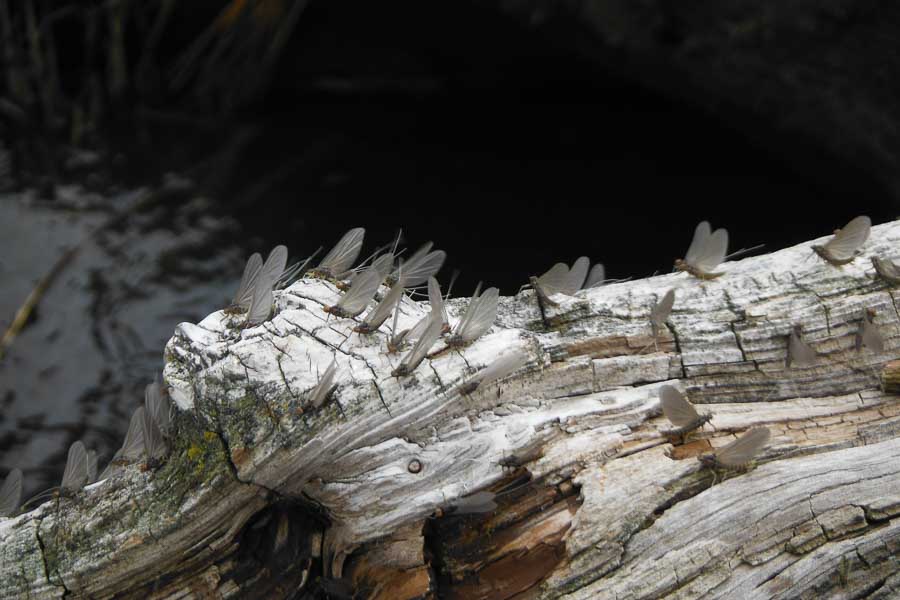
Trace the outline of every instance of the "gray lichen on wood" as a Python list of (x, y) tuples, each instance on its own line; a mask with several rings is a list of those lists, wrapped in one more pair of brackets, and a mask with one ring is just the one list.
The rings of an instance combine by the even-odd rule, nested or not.
[[(407, 377), (390, 377), (403, 355), (386, 353), (387, 326), (370, 335), (351, 333), (357, 321), (328, 316), (322, 309), (335, 303), (341, 292), (328, 281), (305, 279), (276, 294), (273, 318), (256, 327), (240, 328), (240, 318), (218, 311), (197, 324), (180, 324), (166, 349), (165, 377), (178, 407), (174, 451), (160, 470), (143, 472), (134, 467), (79, 494), (0, 523), (0, 597), (78, 597), (281, 597), (314, 585), (316, 577), (345, 578), (378, 598), (411, 598), (438, 590), (444, 598), (504, 598), (523, 591), (544, 598), (768, 597), (891, 596), (899, 586), (900, 402), (880, 387), (881, 366), (898, 357), (898, 315), (892, 290), (874, 276), (866, 258), (838, 268), (817, 259), (807, 244), (723, 265), (724, 277), (706, 282), (675, 274), (584, 290), (540, 311), (532, 290), (501, 301), (493, 330), (467, 347), (435, 353)], [(695, 458), (757, 425), (773, 432), (755, 470), (714, 480)], [(663, 383), (676, 386), (713, 418), (682, 445), (671, 446), (656, 395)], [(530, 361), (511, 378), (461, 396), (459, 387), (500, 353), (516, 349), (527, 353)], [(270, 530), (273, 557), (298, 539), (278, 586), (260, 592), (273, 568), (241, 549)], [(886, 352), (856, 351), (854, 341), (862, 308), (874, 308)], [(809, 368), (785, 368), (788, 333), (796, 323), (820, 358)], [(494, 491), (499, 508), (488, 515), (445, 515), (455, 500), (480, 490)], [(864, 253), (891, 256), (900, 235), (900, 221), (875, 227)], [(649, 309), (673, 286), (678, 299), (654, 349)], [(309, 405), (309, 394), (334, 358), (340, 366), (336, 390), (319, 409)], [(403, 300), (399, 327), (410, 327), (429, 311), (426, 305)], [(461, 316), (466, 300), (449, 302), (451, 321)]]

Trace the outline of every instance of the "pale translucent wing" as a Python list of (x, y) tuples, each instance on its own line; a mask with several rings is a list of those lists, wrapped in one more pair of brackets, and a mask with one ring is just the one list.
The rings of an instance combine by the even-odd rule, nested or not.
[(490, 512), (498, 507), (494, 500), (497, 494), (487, 491), (482, 491), (459, 499), (453, 504), (456, 514), (466, 514)]
[(565, 284), (560, 291), (567, 295), (572, 295), (583, 287), (590, 265), (589, 257), (583, 256), (577, 259), (569, 271), (565, 280)]
[(440, 315), (442, 327), (448, 325), (449, 319), (439, 284), (435, 277), (432, 276), (428, 278), (428, 294), (432, 312), (435, 311)]
[(258, 253), (254, 253), (248, 260), (244, 270), (242, 278), (232, 304), (241, 307), (245, 310), (249, 309), (253, 294), (254, 288), (254, 284), (263, 266), (262, 256)]
[(666, 385), (661, 386), (659, 394), (661, 406), (664, 414), (669, 421), (677, 427), (683, 427), (694, 422), (699, 418), (699, 414), (677, 389), (672, 386)]
[(145, 407), (141, 417), (141, 426), (144, 444), (144, 449), (146, 454), (149, 459), (158, 459), (163, 457), (167, 453), (166, 445), (160, 430), (150, 413)]
[(884, 341), (876, 325), (864, 319), (861, 326), (861, 336), (863, 345), (873, 352), (880, 353), (884, 352)]
[(373, 266), (359, 273), (353, 278), (351, 287), (341, 298), (337, 304), (347, 316), (355, 316), (361, 313), (365, 309), (376, 293), (384, 278), (383, 272), (379, 270), (377, 266)]
[(337, 368), (337, 363), (334, 359), (322, 376), (310, 395), (310, 403), (315, 407), (320, 407), (327, 398), (333, 387)]
[(284, 245), (278, 245), (270, 253), (264, 264), (259, 276), (259, 280), (267, 282), (268, 287), (274, 287), (275, 283), (283, 274), (287, 265), (288, 251)]
[(417, 264), (426, 257), (434, 243), (430, 241), (423, 244), (408, 260), (401, 260), (400, 264), (394, 270), (391, 274), (392, 279), (398, 278), (401, 270), (408, 276), (408, 272), (412, 269), (415, 269)]
[(671, 288), (655, 306), (651, 310), (651, 321), (661, 327), (668, 318), (672, 310), (675, 298), (675, 290)]
[(381, 273), (383, 281), (391, 272), (394, 261), (394, 253), (388, 252), (377, 257), (372, 264), (372, 268)]
[(503, 354), (495, 360), (483, 370), (474, 376), (471, 381), (478, 382), (482, 385), (486, 385), (503, 378), (511, 374), (526, 364), (529, 358), (527, 354), (521, 350), (516, 350)]
[(134, 462), (140, 459), (144, 452), (143, 419), (145, 408), (142, 406), (136, 409), (131, 418), (128, 430), (121, 448), (116, 454), (116, 456), (130, 462)]
[(853, 258), (858, 250), (868, 239), (871, 227), (871, 219), (867, 216), (859, 216), (852, 220), (833, 237), (829, 242), (825, 244), (825, 248), (832, 257), (838, 260), (848, 260)]
[(76, 441), (70, 447), (68, 454), (67, 461), (61, 485), (62, 489), (68, 491), (76, 491), (80, 489), (85, 485), (88, 476), (87, 467), (87, 453), (85, 447), (81, 441)]
[(537, 281), (543, 291), (548, 297), (560, 292), (566, 286), (569, 273), (569, 267), (564, 263), (557, 263), (537, 279)]
[(588, 289), (602, 285), (606, 281), (605, 272), (605, 266), (601, 263), (596, 263), (591, 269), (584, 284), (583, 289)]
[(405, 270), (404, 275), (407, 287), (415, 287), (420, 285), (439, 271), (443, 265), (446, 258), (446, 253), (442, 250), (427, 253), (418, 260), (414, 262), (415, 256), (402, 265)]
[(269, 316), (271, 312), (273, 303), (273, 292), (270, 286), (260, 285), (256, 285), (254, 295), (245, 321), (250, 325), (258, 325), (264, 322)]
[(684, 259), (688, 264), (696, 264), (696, 260), (701, 256), (708, 243), (708, 241), (711, 236), (711, 227), (708, 221), (702, 221), (695, 229), (694, 236)]
[(167, 435), (169, 431), (171, 423), (171, 403), (167, 395), (164, 391), (159, 381), (155, 381), (145, 387), (145, 403), (146, 409), (154, 420), (163, 435)]
[(711, 272), (724, 260), (727, 253), (728, 237), (727, 229), (719, 228), (708, 237), (706, 242), (700, 249), (696, 258), (692, 261), (687, 262), (705, 272)]
[(87, 483), (89, 484), (95, 482), (97, 479), (98, 462), (97, 455), (96, 451), (90, 450), (87, 454)]
[(807, 344), (802, 340), (796, 332), (792, 331), (789, 341), (789, 346), (790, 360), (792, 365), (796, 365), (802, 367), (808, 367), (815, 363), (817, 356), (816, 352)]
[(0, 517), (10, 516), (16, 512), (21, 504), (23, 474), (20, 469), (13, 469), (8, 473), (0, 490)]
[(766, 428), (757, 428), (749, 431), (744, 434), (736, 440), (716, 451), (715, 454), (717, 461), (724, 466), (741, 466), (751, 461), (768, 442), (770, 438), (770, 431)]
[(345, 276), (357, 259), (362, 247), (365, 232), (365, 228), (354, 228), (347, 232), (318, 265), (317, 269), (327, 270), (334, 278), (341, 278)]
[(421, 318), (408, 332), (403, 339), (410, 341), (413, 340), (420, 339), (431, 324), (433, 315), (435, 313), (430, 313)]
[(386, 319), (390, 316), (393, 309), (399, 302), (405, 288), (403, 280), (398, 280), (392, 287), (375, 308), (367, 314), (364, 322), (371, 330), (375, 330), (383, 324)]
[(472, 342), (490, 329), (496, 317), (499, 292), (497, 288), (492, 287), (487, 289), (481, 296), (472, 300), (469, 305), (461, 325), (458, 329), (456, 334), (461, 337), (464, 342)]
[(412, 372), (426, 356), (431, 348), (440, 336), (442, 327), (440, 318), (436, 317), (436, 313), (432, 313), (429, 318), (427, 327), (413, 347), (401, 362), (401, 366), (405, 368), (408, 372)]

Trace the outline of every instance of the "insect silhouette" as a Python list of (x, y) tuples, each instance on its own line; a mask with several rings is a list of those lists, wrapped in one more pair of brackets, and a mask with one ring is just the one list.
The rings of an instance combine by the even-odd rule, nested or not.
[(855, 337), (855, 348), (858, 353), (864, 347), (876, 353), (884, 353), (884, 341), (882, 336), (874, 322), (876, 311), (872, 308), (868, 308), (864, 312), (860, 325)]
[(428, 241), (414, 253), (408, 260), (402, 261), (387, 277), (389, 284), (396, 282), (402, 270), (407, 287), (418, 287), (427, 281), (441, 269), (446, 258), (446, 252), (441, 250), (431, 251), (433, 243)]
[[(385, 276), (384, 265), (374, 264), (370, 267), (359, 272), (354, 276), (349, 290), (343, 294), (337, 304), (323, 308), (325, 312), (344, 318), (356, 317), (363, 312), (375, 295)], [(388, 265), (393, 260), (392, 255), (388, 254)]]
[(122, 445), (116, 452), (111, 460), (98, 479), (105, 479), (115, 474), (125, 466), (140, 461), (144, 454), (143, 422), (145, 407), (140, 405), (134, 412), (131, 418), (128, 430)]
[(872, 222), (868, 216), (860, 216), (853, 219), (841, 229), (835, 231), (834, 237), (823, 245), (813, 245), (812, 249), (822, 258), (831, 264), (837, 266), (845, 265), (854, 260), (860, 249), (869, 237)]
[(392, 376), (397, 377), (406, 376), (412, 373), (426, 356), (431, 348), (440, 336), (442, 325), (440, 316), (438, 312), (432, 311), (427, 322), (428, 324), (425, 330), (407, 354), (401, 361), (400, 365), (392, 371)]
[(786, 367), (790, 368), (794, 365), (801, 367), (808, 367), (815, 364), (817, 357), (816, 351), (802, 340), (802, 329), (800, 325), (794, 325), (789, 336), (786, 360)]
[(467, 395), (482, 387), (504, 378), (511, 374), (526, 364), (529, 358), (527, 354), (522, 350), (515, 350), (510, 352), (503, 354), (497, 358), (489, 365), (481, 371), (474, 375), (460, 387), (460, 393)]
[(766, 428), (756, 428), (748, 431), (734, 441), (712, 453), (699, 455), (698, 459), (702, 465), (712, 469), (714, 474), (713, 485), (717, 478), (717, 471), (746, 471), (752, 467), (754, 458), (770, 440), (770, 431)]
[(21, 503), (23, 475), (21, 470), (16, 468), (10, 471), (7, 475), (0, 489), (0, 517), (8, 517), (14, 515), (17, 511)]
[(704, 414), (699, 414), (692, 404), (686, 400), (679, 390), (669, 385), (660, 386), (659, 396), (661, 406), (664, 416), (676, 427), (663, 432), (667, 435), (681, 437), (683, 442), (687, 434), (701, 427), (712, 419), (712, 415), (708, 413)]
[(713, 272), (716, 267), (724, 261), (727, 252), (728, 238), (728, 232), (723, 227), (712, 233), (710, 223), (702, 220), (697, 226), (691, 243), (684, 259), (676, 259), (674, 266), (677, 270), (687, 272), (700, 279), (709, 280), (722, 276), (723, 272)]
[(392, 310), (397, 307), (405, 291), (405, 280), (401, 277), (395, 281), (390, 290), (381, 300), (376, 307), (369, 312), (362, 323), (354, 328), (355, 332), (366, 334), (375, 332), (391, 314)]
[(232, 314), (242, 313), (250, 310), (256, 289), (267, 287), (271, 290), (284, 272), (288, 255), (287, 248), (280, 244), (272, 250), (264, 264), (260, 254), (254, 253), (247, 262), (238, 289), (230, 306), (225, 309), (225, 313)]
[(887, 259), (883, 259), (874, 255), (871, 260), (876, 272), (876, 274), (892, 286), (900, 285), (900, 268), (893, 262)]
[(355, 228), (348, 231), (322, 260), (311, 272), (311, 275), (324, 278), (343, 279), (349, 275), (351, 268), (357, 259), (361, 250), (365, 233), (365, 228)]
[(461, 320), (452, 331), (450, 336), (447, 340), (447, 345), (452, 348), (464, 346), (474, 341), (489, 330), (496, 317), (499, 294), (498, 288), (493, 287), (488, 289), (479, 295), (473, 295)]
[[(564, 262), (556, 263), (547, 271), (539, 277), (531, 277), (529, 281), (537, 296), (542, 306), (558, 306), (557, 302), (553, 301), (550, 297), (556, 294), (572, 295), (582, 288), (588, 275), (589, 261), (587, 257), (583, 256), (578, 258), (570, 269)], [(597, 277), (596, 272), (592, 276)]]

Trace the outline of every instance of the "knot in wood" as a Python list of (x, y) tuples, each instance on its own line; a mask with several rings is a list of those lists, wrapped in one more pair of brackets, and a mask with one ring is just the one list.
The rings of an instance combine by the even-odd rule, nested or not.
[(423, 465), (418, 459), (414, 459), (409, 462), (408, 467), (408, 472), (416, 474), (421, 472)]

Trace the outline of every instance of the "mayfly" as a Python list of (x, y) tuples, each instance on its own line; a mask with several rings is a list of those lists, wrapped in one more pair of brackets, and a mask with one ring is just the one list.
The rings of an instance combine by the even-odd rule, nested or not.
[(168, 436), (171, 427), (172, 411), (172, 404), (162, 384), (161, 380), (158, 375), (156, 380), (145, 387), (145, 405), (147, 411), (155, 422), (163, 436)]
[(807, 367), (811, 366), (815, 363), (817, 356), (816, 352), (807, 344), (801, 339), (802, 329), (800, 325), (795, 325), (792, 329), (789, 337), (786, 361), (786, 367), (791, 368), (792, 364), (801, 367)]
[(460, 387), (460, 394), (470, 394), (480, 387), (484, 386), (504, 378), (511, 374), (526, 364), (529, 358), (527, 354), (521, 350), (515, 350), (504, 354), (495, 359), (492, 363), (472, 377)]
[(225, 311), (229, 313), (238, 313), (250, 310), (253, 298), (257, 288), (262, 287), (267, 287), (271, 290), (284, 272), (287, 262), (288, 252), (285, 246), (279, 245), (272, 250), (264, 264), (260, 254), (254, 253), (247, 262), (240, 284), (231, 305)]
[(273, 290), (269, 287), (256, 285), (249, 310), (248, 310), (244, 327), (250, 327), (258, 325), (266, 321), (271, 314), (274, 301), (273, 294)]
[(119, 471), (123, 466), (134, 463), (140, 460), (144, 453), (143, 424), (144, 407), (140, 406), (134, 411), (123, 443), (119, 450), (117, 450), (112, 459), (102, 473), (100, 474), (99, 479), (106, 479)]
[(874, 255), (871, 260), (877, 274), (889, 284), (893, 286), (900, 285), (900, 268), (893, 262), (887, 259), (883, 259)]
[(650, 323), (654, 347), (658, 352), (658, 342), (660, 337), (661, 331), (665, 328), (665, 324), (668, 319), (674, 304), (675, 296), (675, 289), (669, 289), (663, 297), (651, 308), (650, 315)]
[(557, 306), (556, 302), (549, 298), (558, 293), (566, 286), (569, 273), (569, 269), (566, 264), (561, 262), (555, 264), (547, 271), (539, 277), (531, 277), (529, 282), (537, 295), (542, 306)]
[(402, 268), (407, 287), (418, 287), (424, 283), (441, 269), (446, 258), (446, 252), (441, 250), (431, 251), (432, 242), (427, 242), (414, 253), (408, 260), (404, 261), (389, 275), (388, 280), (392, 283), (396, 281)]
[(855, 258), (859, 250), (869, 237), (872, 222), (868, 216), (860, 216), (853, 219), (843, 228), (835, 231), (834, 237), (823, 245), (813, 245), (812, 249), (822, 258), (833, 265), (839, 266), (847, 264)]
[(143, 414), (142, 412), (141, 424), (144, 446), (144, 450), (147, 458), (146, 465), (146, 469), (155, 469), (159, 467), (163, 459), (168, 452), (168, 447), (159, 426), (148, 407), (146, 405)]
[(433, 276), (428, 278), (428, 293), (431, 310), (439, 313), (442, 325), (441, 334), (450, 332), (449, 318), (443, 296), (441, 294), (440, 286), (437, 280)]
[(401, 361), (397, 368), (392, 371), (392, 376), (397, 377), (405, 376), (412, 373), (427, 355), (430, 349), (440, 336), (441, 332), (441, 320), (438, 313), (432, 311), (428, 322), (428, 326), (416, 342), (413, 347)]
[(95, 483), (97, 480), (98, 459), (96, 450), (90, 450), (87, 454), (87, 484)]
[(696, 228), (692, 241), (684, 259), (676, 259), (675, 268), (680, 271), (685, 271), (698, 278), (707, 280), (717, 278), (724, 273), (712, 271), (726, 258), (728, 239), (727, 229), (721, 228), (712, 233), (710, 223), (703, 220)]
[(669, 435), (683, 436), (701, 427), (712, 419), (712, 415), (708, 413), (700, 414), (678, 389), (669, 385), (662, 385), (659, 392), (660, 403), (664, 416), (676, 427), (664, 432)]
[(335, 358), (326, 370), (315, 387), (311, 392), (309, 398), (309, 402), (313, 407), (317, 408), (321, 407), (335, 389), (334, 381), (337, 371), (337, 363)]
[(884, 341), (880, 333), (874, 323), (874, 318), (876, 314), (874, 309), (870, 308), (865, 310), (855, 340), (855, 349), (860, 352), (863, 346), (876, 353), (884, 353)]
[(393, 309), (398, 306), (405, 290), (405, 281), (402, 277), (393, 284), (390, 290), (381, 300), (376, 307), (367, 314), (363, 322), (354, 328), (354, 332), (366, 334), (375, 332), (384, 322), (390, 316)]
[(766, 428), (756, 428), (750, 430), (734, 441), (710, 454), (699, 455), (698, 459), (701, 464), (714, 470), (747, 470), (752, 466), (754, 458), (770, 440), (770, 431)]
[(605, 271), (605, 266), (601, 263), (596, 263), (591, 269), (583, 286), (582, 289), (588, 289), (601, 286), (606, 282)]
[[(337, 304), (323, 308), (325, 312), (346, 318), (355, 317), (363, 312), (375, 295), (385, 276), (379, 265), (373, 264), (372, 266), (358, 273), (354, 276), (349, 290), (343, 294)], [(386, 255), (391, 261), (393, 255)]]
[(10, 471), (6, 477), (3, 484), (0, 488), (0, 517), (9, 517), (16, 513), (21, 503), (23, 474), (21, 470), (17, 468)]
[(474, 295), (470, 301), (467, 310), (447, 340), (448, 347), (459, 347), (470, 343), (474, 341), (490, 329), (496, 317), (499, 294), (497, 287), (487, 288), (481, 295)]
[(88, 483), (89, 471), (89, 457), (84, 445), (81, 441), (76, 441), (69, 448), (66, 464), (61, 484), (59, 487), (46, 490), (28, 499), (22, 507), (28, 506), (46, 498), (72, 497)]
[(361, 250), (365, 233), (365, 228), (355, 228), (348, 231), (316, 267), (311, 271), (315, 276), (336, 279), (343, 279), (349, 274), (351, 268), (357, 259)]

